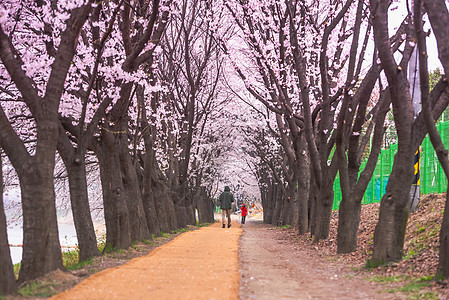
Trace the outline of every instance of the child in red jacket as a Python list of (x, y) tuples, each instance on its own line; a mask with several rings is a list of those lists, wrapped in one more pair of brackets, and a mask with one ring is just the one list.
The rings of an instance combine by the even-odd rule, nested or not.
[(247, 215), (247, 206), (246, 208), (245, 204), (244, 202), (241, 208), (241, 215), (242, 219), (241, 223), (244, 224), (245, 224), (245, 220)]

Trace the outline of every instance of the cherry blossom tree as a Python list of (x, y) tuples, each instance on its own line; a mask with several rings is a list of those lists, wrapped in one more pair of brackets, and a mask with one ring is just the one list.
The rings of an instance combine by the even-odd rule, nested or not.
[[(385, 194), (382, 198), (379, 218), (374, 235), (374, 247), (372, 259), (374, 263), (381, 263), (401, 260), (406, 226), (409, 213), (409, 205), (410, 196), (407, 187), (411, 186), (413, 174), (413, 156), (427, 132), (422, 115), (418, 116), (414, 121), (414, 113), (409, 91), (409, 84), (405, 70), (412, 51), (415, 44), (412, 40), (415, 38), (412, 17), (408, 16), (408, 26), (405, 46), (402, 52), (402, 59), (397, 63), (392, 50), (392, 44), (388, 35), (388, 23), (389, 3), (371, 1), (370, 7), (373, 23), (375, 42), (379, 52), (379, 56), (388, 81), (395, 125), (398, 138), (398, 151), (395, 157), (392, 172), (389, 179)], [(437, 118), (448, 104), (447, 100), (446, 84), (441, 80), (429, 95), (433, 116)]]
[[(16, 170), (20, 180), (22, 200), (24, 229), (24, 240), (22, 265), (19, 276), (19, 282), (34, 278), (57, 268), (62, 268), (62, 259), (59, 244), (56, 216), (53, 179), (54, 163), (58, 132), (58, 109), (62, 94), (66, 76), (75, 52), (80, 32), (91, 10), (91, 1), (86, 3), (61, 4), (55, 12), (54, 18), (49, 7), (38, 1), (37, 3), (29, 2), (22, 6), (15, 2), (4, 3), (4, 9), (10, 10), (12, 18), (2, 17), (0, 33), (0, 58), (7, 73), (3, 72), (3, 76), (10, 76), (24, 100), (36, 123), (36, 145), (34, 153), (29, 153), (19, 135), (11, 126), (3, 106), (0, 108), (1, 145)], [(45, 60), (43, 65), (39, 65), (27, 47), (33, 43), (34, 49), (44, 54), (46, 45), (45, 40), (45, 23), (49, 24), (53, 20), (60, 33), (59, 43), (53, 59)], [(38, 22), (35, 17), (31, 26), (23, 16), (20, 8), (30, 8), (30, 12), (42, 17), (44, 21)], [(23, 28), (25, 32), (16, 31), (17, 26)], [(29, 29), (41, 28), (36, 32)], [(43, 82), (41, 75), (48, 79)], [(4, 10), (1, 14), (8, 15)], [(45, 69), (43, 73), (38, 72)]]
[(182, 227), (195, 222), (194, 209), (194, 203), (189, 190), (189, 177), (195, 190), (200, 191), (201, 179), (198, 161), (198, 155), (213, 155), (212, 152), (207, 153), (201, 151), (206, 149), (202, 141), (205, 137), (207, 124), (213, 122), (210, 118), (211, 110), (217, 107), (216, 103), (220, 101), (219, 84), (222, 79), (222, 56), (212, 33), (219, 31), (225, 39), (227, 34), (227, 27), (218, 28), (222, 14), (211, 1), (179, 1), (178, 14), (174, 14), (170, 24), (164, 36), (162, 45), (163, 53), (159, 68), (162, 84), (168, 86), (168, 92), (163, 98), (166, 107), (170, 108), (170, 120), (166, 121), (168, 131), (165, 148), (168, 152), (169, 157), (167, 175), (170, 190), (174, 192), (174, 201), (178, 223)]

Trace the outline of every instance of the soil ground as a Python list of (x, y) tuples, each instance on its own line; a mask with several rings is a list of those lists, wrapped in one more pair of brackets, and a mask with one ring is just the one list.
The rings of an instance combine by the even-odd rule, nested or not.
[(287, 232), (262, 223), (261, 221), (252, 221), (245, 223), (243, 234), (240, 241), (240, 268), (241, 274), (240, 295), (241, 299), (398, 299), (391, 295), (378, 293), (382, 288), (375, 283), (353, 278), (356, 274), (347, 267), (324, 260), (319, 259), (304, 248), (299, 247), (298, 243), (293, 241)]

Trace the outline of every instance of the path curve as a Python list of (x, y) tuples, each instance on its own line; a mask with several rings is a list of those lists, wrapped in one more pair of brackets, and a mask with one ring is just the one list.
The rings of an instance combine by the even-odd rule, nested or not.
[(183, 233), (170, 242), (154, 250), (146, 256), (134, 259), (124, 265), (99, 272), (86, 279), (72, 289), (57, 295), (51, 299), (239, 299), (239, 284), (240, 280), (238, 250), (239, 244), (239, 238), (242, 232), (239, 224), (233, 221), (231, 228), (221, 228), (221, 224), (217, 223), (194, 231)]

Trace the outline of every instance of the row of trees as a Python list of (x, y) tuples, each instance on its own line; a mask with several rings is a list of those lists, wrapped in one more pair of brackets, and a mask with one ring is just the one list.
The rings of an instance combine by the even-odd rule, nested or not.
[[(435, 146), (442, 160), (447, 161), (447, 154), (434, 127), (435, 122), (449, 103), (447, 81), (444, 75), (433, 89), (429, 92), (426, 41), (427, 33), (423, 32), (423, 19), (428, 17), (438, 44), (439, 57), (446, 74), (447, 24), (449, 15), (444, 1), (415, 1), (414, 7), (410, 7), (407, 1), (330, 1), (271, 1), (229, 0), (222, 3), (239, 29), (238, 43), (244, 43), (246, 47), (234, 48), (227, 42), (223, 46), (246, 89), (266, 109), (259, 109), (259, 113), (266, 124), (263, 128), (251, 129), (253, 133), (247, 140), (247, 154), (258, 158), (257, 174), (260, 182), (265, 222), (291, 224), (297, 227), (300, 234), (310, 231), (316, 241), (328, 238), (333, 196), (333, 183), (338, 171), (340, 178), (342, 200), (339, 210), (338, 237), (338, 253), (347, 253), (356, 250), (362, 197), (373, 174), (387, 127), (392, 123), (396, 130), (398, 146), (391, 175), (380, 208), (380, 215), (374, 235), (374, 249), (371, 261), (376, 264), (402, 260), (405, 229), (409, 214), (410, 190), (413, 174), (413, 156), (428, 131), (435, 136)], [(415, 118), (407, 67), (413, 52), (418, 46), (423, 112)], [(447, 229), (447, 215), (446, 210), (441, 233), (440, 263), (438, 273), (449, 276)], [(395, 27), (388, 22), (397, 19), (400, 11), (405, 12), (401, 23)], [(366, 168), (360, 170), (362, 159), (367, 159)]]
[[(356, 250), (362, 196), (374, 171), (389, 119), (397, 130), (398, 151), (380, 210), (380, 217), (375, 231), (373, 261), (379, 263), (401, 260), (408, 213), (409, 191), (413, 173), (413, 154), (428, 131), (436, 145), (439, 141), (431, 126), (449, 103), (447, 80), (443, 76), (430, 93), (428, 87), (425, 40), (421, 18), (427, 13), (438, 43), (439, 56), (446, 74), (449, 15), (443, 0), (416, 2), (413, 8), (380, 1), (286, 1), (226, 0), (80, 1), (6, 0), (0, 6), (0, 146), (5, 155), (3, 163), (13, 167), (20, 186), (24, 236), (22, 266), (19, 275), (19, 283), (62, 267), (56, 213), (55, 174), (65, 174), (69, 183), (70, 204), (77, 233), (81, 260), (99, 254), (91, 216), (89, 171), (98, 169), (106, 231), (106, 249), (125, 248), (135, 241), (196, 222), (195, 207), (201, 223), (213, 221), (212, 198), (219, 179), (234, 173), (240, 162), (257, 177), (266, 223), (293, 224), (302, 233), (310, 231), (316, 241), (328, 238), (335, 176), (339, 171), (343, 196), (339, 212), (338, 251), (344, 253)], [(3, 201), (0, 197), (0, 293), (13, 292), (16, 288), (7, 240)], [(419, 50), (424, 113), (414, 118), (407, 74), (408, 61), (418, 44)], [(442, 226), (439, 272), (449, 275), (447, 226)], [(404, 20), (391, 31), (388, 21), (400, 10), (406, 10)], [(443, 164), (447, 153), (440, 144), (437, 148)], [(368, 159), (365, 169), (359, 170), (363, 157)], [(240, 182), (245, 185), (247, 178), (240, 176)]]
[[(230, 147), (225, 140), (235, 130), (227, 123), (230, 97), (223, 74), (225, 57), (214, 37), (218, 34), (225, 41), (232, 33), (232, 26), (221, 24), (222, 12), (210, 1), (191, 0), (115, 1), (10, 1), (0, 3), (0, 143), (3, 163), (13, 167), (20, 189), (23, 224), (23, 254), (18, 282), (26, 281), (63, 267), (58, 234), (55, 185), (55, 174), (62, 174), (68, 179), (70, 204), (78, 240), (80, 261), (99, 254), (90, 208), (92, 189), (101, 194), (106, 229), (106, 250), (130, 247), (133, 241), (147, 239), (186, 225), (213, 221), (213, 197), (218, 187), (217, 178)], [(8, 247), (2, 185), (0, 220), (0, 294), (14, 292), (17, 288)], [(90, 172), (99, 173), (100, 186), (91, 185)], [(195, 208), (199, 213), (196, 221)]]

